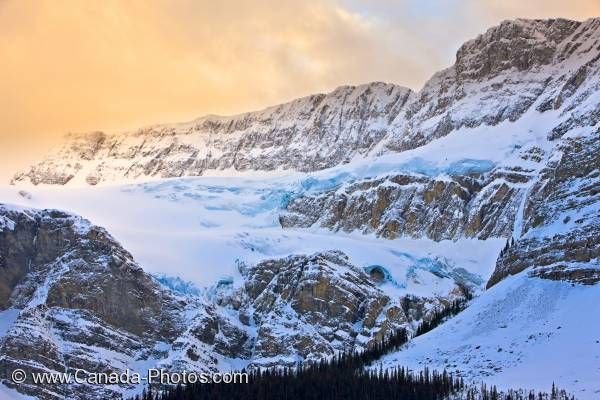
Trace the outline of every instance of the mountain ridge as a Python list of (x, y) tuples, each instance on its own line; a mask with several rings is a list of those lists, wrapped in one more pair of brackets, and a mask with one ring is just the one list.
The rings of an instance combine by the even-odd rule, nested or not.
[[(377, 82), (355, 86), (341, 86), (329, 93), (312, 95), (256, 111), (230, 116), (204, 116), (186, 123), (154, 125), (123, 134), (78, 134), (44, 160), (26, 171), (15, 174), (12, 183), (30, 182), (34, 184), (94, 184), (169, 177), (198, 176), (215, 171), (317, 171), (362, 158), (389, 152), (400, 152), (418, 147), (465, 127), (494, 126), (505, 120), (516, 121), (541, 97), (547, 97), (546, 103), (537, 105), (541, 113), (556, 107), (566, 113), (573, 107), (573, 96), (596, 64), (599, 52), (600, 18), (580, 22), (563, 19), (505, 21), (462, 45), (458, 51), (454, 65), (436, 73), (416, 92), (402, 86)], [(515, 81), (516, 74), (524, 74)]]

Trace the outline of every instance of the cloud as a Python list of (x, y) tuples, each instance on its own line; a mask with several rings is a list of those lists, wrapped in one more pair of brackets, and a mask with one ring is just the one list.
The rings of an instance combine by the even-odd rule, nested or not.
[(531, 0), (527, 1), (519, 0), (486, 0), (482, 1), (474, 0), (469, 0), (470, 6), (477, 10), (480, 16), (485, 17), (489, 20), (494, 20), (519, 17), (524, 18), (554, 18), (559, 17), (583, 20), (592, 17), (600, 16), (600, 3), (596, 0), (573, 0), (569, 1), (559, 0)]

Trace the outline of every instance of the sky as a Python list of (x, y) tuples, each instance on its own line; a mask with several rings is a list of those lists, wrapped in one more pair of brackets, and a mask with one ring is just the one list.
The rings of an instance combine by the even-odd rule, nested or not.
[(385, 81), (419, 89), (434, 72), (450, 65), (460, 44), (505, 19), (521, 17), (534, 18), (564, 17), (581, 20), (600, 15), (600, 0), (306, 0), (249, 1), (209, 0), (0, 0), (0, 180), (4, 179), (39, 158), (66, 133), (93, 131), (117, 132), (155, 123), (187, 121), (207, 114), (230, 114), (254, 110), (314, 93), (329, 91), (340, 85)]

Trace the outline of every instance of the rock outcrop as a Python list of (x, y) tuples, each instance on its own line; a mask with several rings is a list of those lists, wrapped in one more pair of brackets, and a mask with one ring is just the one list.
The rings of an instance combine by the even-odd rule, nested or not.
[(533, 266), (530, 275), (557, 280), (563, 280), (585, 284), (592, 284), (600, 282), (600, 133), (597, 129), (591, 134), (568, 137), (558, 146), (549, 164), (541, 173), (539, 178), (528, 197), (524, 212), (522, 229), (516, 242), (502, 252), (488, 286), (492, 286), (508, 275), (513, 275)]
[(327, 192), (293, 198), (280, 218), (281, 227), (307, 227), (316, 226), (348, 232), (357, 230), (366, 233), (374, 233), (384, 238), (393, 239), (400, 236), (419, 238), (426, 237), (437, 241), (465, 237), (473, 237), (481, 239), (510, 236), (521, 199), (524, 194), (522, 182), (528, 182), (531, 176), (520, 171), (514, 171), (510, 174), (503, 173), (502, 180), (498, 172), (486, 175), (458, 175), (450, 177), (431, 177), (405, 174), (358, 181)]
[(555, 99), (571, 77), (573, 65), (583, 65), (590, 60), (594, 63), (599, 51), (595, 43), (600, 37), (600, 19), (579, 22), (562, 19), (546, 20), (522, 20), (506, 21), (461, 46), (457, 53), (455, 65), (435, 74), (415, 96), (413, 102), (407, 107), (405, 124), (393, 131), (387, 146), (397, 151), (415, 148), (463, 127), (470, 128), (482, 125), (495, 126), (504, 121), (516, 121), (542, 98)]
[[(4, 223), (0, 227), (0, 286), (2, 290), (0, 309), (7, 313), (18, 312), (16, 318), (0, 341), (0, 376), (7, 381), (13, 369), (20, 368), (30, 374), (34, 372), (73, 372), (77, 369), (98, 372), (112, 372), (134, 367), (137, 360), (154, 358), (161, 359), (166, 355), (162, 345), (176, 340), (186, 326), (181, 315), (190, 306), (164, 290), (135, 263), (130, 255), (103, 229), (92, 225), (84, 219), (56, 210), (34, 210), (0, 206), (0, 214)], [(107, 385), (60, 384), (37, 385), (28, 381), (18, 386), (18, 390), (45, 399), (74, 398), (116, 398), (124, 388)]]
[(453, 300), (465, 298), (472, 282), (456, 280), (454, 289), (442, 296), (428, 298), (411, 296), (397, 297), (390, 296), (373, 278), (364, 271), (350, 264), (348, 258), (338, 250), (309, 256), (299, 255), (276, 260), (268, 260), (253, 266), (242, 266), (245, 283), (243, 289), (221, 299), (220, 304), (239, 305), (240, 315), (247, 315), (256, 325), (257, 333), (252, 366), (294, 365), (299, 359), (317, 361), (341, 351), (363, 350), (403, 327), (410, 332), (416, 328), (416, 322), (430, 318), (432, 310), (447, 307)]

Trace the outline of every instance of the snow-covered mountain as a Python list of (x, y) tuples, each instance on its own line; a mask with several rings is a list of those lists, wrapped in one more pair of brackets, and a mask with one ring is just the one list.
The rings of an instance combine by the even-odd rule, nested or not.
[[(505, 388), (517, 386), (548, 390), (553, 381), (584, 399), (598, 397), (598, 325), (592, 315), (600, 272), (600, 18), (581, 22), (558, 19), (506, 21), (460, 47), (454, 65), (434, 75), (419, 92), (382, 83), (340, 88), (329, 94), (312, 96), (261, 111), (230, 117), (206, 117), (185, 124), (156, 126), (129, 133), (74, 135), (44, 160), (14, 177), (12, 186), (0, 188), (1, 201), (25, 206), (0, 206), (0, 265), (7, 273), (0, 276), (0, 377), (5, 379), (13, 368), (61, 371), (82, 367), (120, 370), (149, 368), (226, 370), (246, 366), (288, 365), (329, 356), (341, 350), (362, 350), (400, 326), (410, 331), (456, 299), (477, 295), (463, 313), (374, 365), (448, 368), (476, 382), (484, 378)], [(45, 398), (108, 398), (140, 388), (20, 385), (18, 390)], [(69, 209), (107, 228), (111, 234), (74, 215), (44, 208)]]
[[(401, 327), (413, 331), (419, 321), (430, 317), (433, 311), (444, 307), (476, 290), (479, 283), (473, 276), (440, 260), (420, 259), (420, 268), (414, 267), (406, 274), (407, 282), (392, 282), (379, 276), (384, 267), (365, 269), (351, 264), (349, 258), (341, 252), (333, 251), (266, 260), (253, 265), (237, 264), (241, 279), (222, 279), (214, 285), (201, 291), (178, 279), (154, 278), (145, 273), (128, 252), (104, 230), (75, 215), (53, 210), (39, 210), (2, 205), (0, 209), (0, 267), (4, 272), (0, 277), (0, 323), (2, 336), (0, 340), (0, 377), (11, 386), (9, 376), (18, 367), (30, 374), (34, 372), (115, 371), (129, 370), (144, 374), (148, 368), (161, 368), (171, 371), (215, 371), (258, 366), (292, 365), (301, 360), (318, 360), (344, 350), (361, 350)], [(133, 385), (39, 384), (29, 381), (15, 387), (21, 392), (45, 399), (111, 399), (140, 391), (142, 387)]]
[(473, 381), (482, 380), (503, 386), (545, 388), (549, 379), (563, 383), (577, 398), (594, 399), (600, 395), (600, 322), (589, 314), (599, 298), (600, 266), (600, 150), (600, 131), (595, 127), (565, 134), (561, 139), (556, 139), (546, 166), (534, 176), (516, 215), (511, 240), (500, 253), (495, 269), (487, 284), (488, 290), (478, 298), (461, 314), (427, 335), (418, 338), (398, 352), (385, 357), (377, 366), (404, 365), (419, 369), (425, 366), (452, 371)]
[[(184, 124), (155, 126), (124, 134), (96, 133), (72, 136), (45, 159), (28, 170), (15, 175), (14, 182), (61, 184), (72, 183), (91, 184), (158, 177), (198, 176), (212, 170), (227, 170), (231, 173), (248, 170), (270, 171), (280, 169), (302, 171), (316, 171), (369, 155), (416, 148), (453, 132), (480, 127), (498, 127), (500, 123), (520, 121), (528, 111), (552, 115), (553, 124), (543, 134), (555, 139), (575, 127), (593, 127), (598, 120), (597, 108), (600, 18), (581, 22), (558, 19), (507, 21), (463, 45), (458, 52), (453, 66), (434, 75), (418, 93), (390, 84), (376, 83), (354, 87), (341, 87), (331, 93), (311, 96), (264, 110), (231, 117), (206, 117)], [(520, 131), (518, 136), (527, 136), (530, 132)]]
[(29, 181), (35, 184), (43, 183), (54, 184), (80, 183), (91, 184), (156, 177), (160, 178), (203, 175), (207, 171), (228, 169), (232, 171), (290, 169), (300, 171), (310, 171), (322, 169), (350, 161), (353, 157), (367, 154), (385, 135), (390, 122), (403, 110), (412, 93), (409, 89), (390, 84), (374, 83), (356, 87), (341, 87), (328, 94), (314, 95), (260, 111), (231, 117), (205, 117), (185, 124), (152, 126), (131, 133), (110, 135), (99, 132), (68, 137), (67, 141), (46, 159), (25, 173), (15, 175), (14, 182)]

